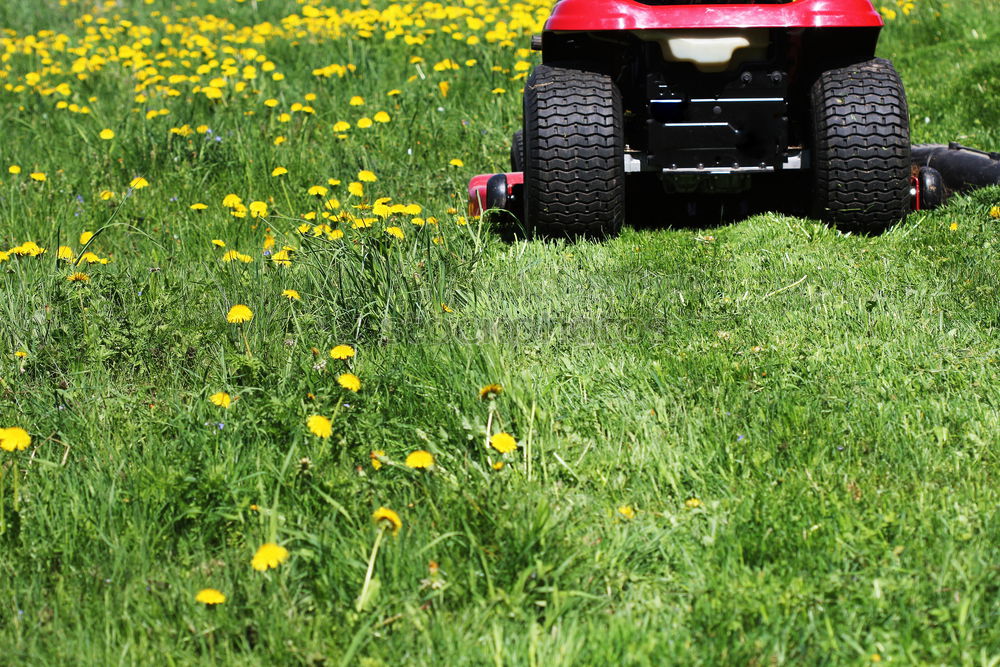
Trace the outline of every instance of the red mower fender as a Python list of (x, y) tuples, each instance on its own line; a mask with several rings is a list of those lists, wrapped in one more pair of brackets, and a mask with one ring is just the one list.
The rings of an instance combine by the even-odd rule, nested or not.
[(824, 28), (881, 27), (884, 22), (869, 0), (801, 0), (787, 4), (694, 5), (651, 5), (629, 0), (561, 0), (554, 7), (551, 15), (544, 27), (544, 31), (598, 31), (733, 28)]

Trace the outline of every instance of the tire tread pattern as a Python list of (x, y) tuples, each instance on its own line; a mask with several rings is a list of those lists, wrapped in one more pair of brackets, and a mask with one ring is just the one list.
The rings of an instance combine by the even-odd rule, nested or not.
[(903, 218), (910, 208), (910, 140), (906, 96), (900, 79), (889, 60), (876, 58), (862, 63), (824, 72), (812, 87), (814, 162), (814, 214), (845, 229), (867, 232), (881, 231)]
[(536, 67), (526, 83), (524, 97), (525, 211), (529, 230), (542, 236), (565, 237), (604, 237), (617, 234), (623, 225), (625, 212), (624, 136), (620, 93), (608, 75), (583, 70), (542, 64)]

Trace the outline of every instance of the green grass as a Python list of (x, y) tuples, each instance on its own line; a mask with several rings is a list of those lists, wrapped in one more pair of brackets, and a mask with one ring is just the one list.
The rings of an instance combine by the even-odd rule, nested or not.
[[(708, 230), (654, 218), (605, 243), (502, 242), (485, 222), (458, 220), (468, 174), (504, 168), (509, 135), (520, 120), (517, 69), (530, 23), (512, 46), (491, 42), (461, 16), (426, 16), (426, 44), (383, 39), (392, 16), (369, 39), (319, 26), (253, 43), (286, 78), (260, 73), (248, 88), (212, 103), (193, 89), (217, 75), (229, 46), (248, 61), (246, 25), (276, 25), (301, 7), (289, 2), (127, 3), (125, 10), (68, 2), (0, 9), (18, 52), (0, 64), (0, 87), (46, 67), (40, 88), (70, 83), (70, 94), (0, 89), (0, 251), (33, 240), (49, 251), (0, 263), (0, 427), (21, 426), (33, 435), (29, 449), (0, 455), (0, 664), (84, 663), (525, 664), (858, 664), (871, 663), (997, 665), (1000, 659), (998, 436), (998, 281), (997, 188), (958, 198), (940, 211), (916, 213), (881, 237), (846, 236), (807, 219), (766, 214)], [(918, 2), (886, 27), (879, 52), (895, 61), (908, 88), (915, 141), (949, 141), (1000, 149), (1000, 112), (995, 103), (1000, 23), (989, 1)], [(217, 59), (213, 72), (134, 101), (146, 62), (110, 63), (81, 81), (68, 73), (77, 53), (23, 49), (25, 33), (49, 27), (76, 48), (92, 23), (73, 22), (88, 11), (126, 29), (93, 46), (140, 44), (166, 77)], [(307, 213), (324, 209), (306, 190), (329, 179), (343, 209), (384, 196), (422, 206), (423, 227), (398, 214), (332, 240), (296, 231)], [(378, 529), (370, 516), (382, 505), (398, 511), (404, 526), (380, 541), (366, 605), (357, 605)], [(80, 252), (82, 231), (98, 232), (88, 248), (112, 262), (74, 267), (56, 257), (59, 244)], [(269, 204), (267, 219), (234, 218), (220, 203), (228, 193)], [(250, 568), (255, 549), (272, 540), (290, 550), (288, 561), (264, 573)], [(338, 139), (331, 125), (381, 111), (392, 120)], [(261, 253), (267, 235), (296, 249), (287, 268)], [(513, 433), (520, 447), (506, 456), (486, 447), (487, 430)], [(410, 470), (402, 461), (418, 448), (435, 455), (433, 471)], [(360, 198), (345, 191), (362, 168), (378, 174)], [(238, 302), (255, 311), (249, 325), (228, 324), (224, 314)], [(206, 586), (223, 591), (226, 603), (208, 608), (193, 599)], [(307, 417), (332, 417), (329, 440), (309, 433)], [(348, 369), (362, 379), (358, 394), (338, 387), (336, 377)], [(357, 66), (342, 78), (310, 74), (332, 63)], [(440, 29), (451, 25), (483, 41), (469, 46)], [(358, 350), (346, 363), (326, 354), (344, 342)], [(208, 402), (220, 390), (238, 397), (227, 410)], [(211, 127), (212, 135), (169, 133), (185, 124)], [(220, 261), (229, 248), (251, 255), (252, 263)], [(178, 27), (211, 14), (198, 28), (207, 43)], [(525, 6), (496, 5), (496, 15), (522, 17)], [(495, 402), (479, 399), (481, 386), (502, 384)], [(89, 115), (56, 108), (59, 100), (92, 107)], [(129, 192), (128, 183), (141, 174), (151, 186)], [(65, 280), (76, 269), (91, 276), (85, 284)], [(157, 50), (204, 49), (155, 59)], [(372, 468), (373, 449), (393, 463)], [(387, 224), (403, 228), (401, 241), (384, 233)], [(311, 105), (316, 113), (290, 112), (294, 102)], [(433, 70), (446, 57), (460, 69)]]

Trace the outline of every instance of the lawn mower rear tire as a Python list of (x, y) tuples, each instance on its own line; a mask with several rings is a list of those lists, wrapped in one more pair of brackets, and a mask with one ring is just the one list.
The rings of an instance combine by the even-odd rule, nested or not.
[(877, 58), (849, 66), (825, 71), (812, 86), (811, 95), (814, 163), (813, 214), (845, 230), (867, 233), (878, 233), (901, 220), (910, 208), (910, 140), (906, 98), (899, 76), (889, 61)]
[(524, 184), (526, 225), (531, 234), (544, 237), (601, 238), (616, 235), (621, 230), (625, 215), (624, 135), (621, 94), (608, 75), (580, 69), (542, 64), (536, 67), (526, 84), (524, 96)]

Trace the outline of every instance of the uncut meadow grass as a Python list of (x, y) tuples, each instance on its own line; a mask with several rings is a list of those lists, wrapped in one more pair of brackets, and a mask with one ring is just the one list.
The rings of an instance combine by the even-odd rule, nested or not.
[[(998, 582), (998, 252), (996, 187), (957, 198), (939, 211), (915, 213), (881, 237), (846, 236), (811, 220), (771, 213), (702, 230), (650, 213), (607, 243), (506, 242), (463, 210), (468, 176), (506, 168), (509, 135), (519, 126), (522, 79), (538, 57), (525, 49), (550, 9), (547, 1), (408, 5), (385, 2), (61, 2), (0, 5), (0, 251), (17, 250), (0, 263), (0, 427), (23, 427), (33, 438), (27, 450), (0, 453), (0, 663), (479, 664), (999, 664)], [(894, 60), (908, 89), (914, 142), (950, 141), (1000, 150), (998, 18), (986, 0), (890, 2), (879, 54)], [(263, 572), (250, 563), (267, 542), (287, 548), (287, 560)], [(514, 435), (518, 449), (505, 455), (485, 444), (498, 431)], [(399, 535), (371, 518), (383, 506), (399, 513)], [(431, 471), (403, 465), (415, 449), (434, 455)], [(254, 313), (243, 325), (225, 319), (238, 303)], [(195, 600), (208, 587), (227, 598), (212, 607)], [(309, 429), (316, 415), (330, 419), (329, 438)], [(337, 384), (344, 372), (361, 379), (357, 393)], [(355, 357), (331, 358), (336, 345), (352, 345)], [(364, 604), (357, 604), (371, 560), (374, 564)], [(479, 397), (490, 383), (504, 388), (494, 400)], [(220, 391), (232, 396), (227, 409), (209, 399)]]

